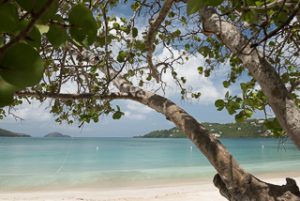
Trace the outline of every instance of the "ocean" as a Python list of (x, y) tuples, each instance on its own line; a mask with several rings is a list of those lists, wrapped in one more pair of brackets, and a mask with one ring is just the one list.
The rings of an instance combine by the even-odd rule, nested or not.
[[(145, 183), (153, 184), (161, 182), (199, 180), (212, 177), (216, 172), (198, 149), (188, 139), (171, 139), (121, 138), (0, 138), (0, 191), (30, 190), (76, 188), (123, 186)], [(288, 177), (288, 171), (298, 171), (300, 167), (300, 152), (289, 140), (281, 144), (278, 139), (262, 138), (231, 138), (221, 140), (239, 162), (243, 168), (252, 173), (286, 172)]]

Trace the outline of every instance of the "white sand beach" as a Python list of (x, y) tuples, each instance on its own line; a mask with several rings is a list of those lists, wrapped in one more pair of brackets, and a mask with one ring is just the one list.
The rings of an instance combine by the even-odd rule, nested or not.
[[(225, 201), (226, 199), (221, 196), (218, 191), (213, 185), (211, 181), (201, 181), (197, 182), (193, 181), (193, 182), (165, 184), (160, 184), (149, 186), (136, 186), (104, 188), (95, 189), (95, 188), (68, 189), (60, 190), (37, 191), (15, 192), (4, 192), (0, 193), (0, 200), (3, 201), (200, 201)], [(270, 183), (281, 185), (285, 184), (285, 177), (281, 174), (269, 174), (259, 175), (259, 178)], [(293, 178), (300, 184), (300, 173), (295, 172), (288, 175)]]

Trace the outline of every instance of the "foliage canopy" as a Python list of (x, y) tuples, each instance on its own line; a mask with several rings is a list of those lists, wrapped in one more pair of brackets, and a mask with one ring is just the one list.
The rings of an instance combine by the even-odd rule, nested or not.
[[(60, 94), (64, 93), (64, 87), (72, 85), (74, 94), (95, 94), (87, 99), (71, 99), (65, 100), (57, 99), (51, 103), (51, 112), (57, 115), (57, 122), (66, 121), (71, 124), (76, 120), (83, 123), (93, 121), (97, 122), (101, 114), (114, 113), (113, 118), (118, 120), (123, 115), (119, 107), (113, 108), (110, 104), (110, 99), (100, 99), (95, 97), (104, 97), (110, 93), (110, 85), (119, 73), (130, 82), (136, 82), (141, 87), (155, 79), (160, 83), (163, 89), (167, 84), (160, 78), (163, 73), (170, 73), (181, 89), (181, 97), (201, 98), (201, 92), (191, 91), (185, 88), (186, 78), (179, 75), (174, 68), (175, 63), (184, 65), (191, 55), (201, 55), (206, 61), (198, 67), (199, 76), (209, 77), (214, 69), (230, 65), (227, 78), (223, 83), (225, 89), (236, 82), (240, 84), (242, 95), (226, 93), (224, 99), (216, 100), (215, 105), (218, 110), (227, 110), (230, 115), (235, 115), (236, 121), (241, 122), (251, 117), (256, 110), (264, 111), (268, 119), (268, 101), (262, 90), (258, 87), (255, 79), (238, 79), (248, 73), (243, 64), (236, 54), (232, 52), (215, 36), (208, 32), (199, 21), (198, 11), (209, 6), (215, 7), (220, 15), (224, 16), (227, 20), (239, 27), (252, 46), (261, 50), (267, 60), (271, 63), (278, 73), (282, 82), (289, 88), (289, 94), (300, 108), (299, 91), (299, 23), (298, 19), (299, 2), (291, 0), (282, 2), (278, 0), (209, 1), (189, 0), (186, 6), (186, 1), (171, 1), (170, 8), (164, 6), (170, 1), (93, 1), (79, 0), (69, 1), (47, 0), (10, 0), (0, 2), (0, 106), (15, 106), (24, 102), (24, 97), (37, 99), (43, 101), (49, 95)], [(266, 126), (280, 136), (284, 133), (276, 120), (266, 122)], [(156, 51), (163, 48), (169, 50), (169, 56), (163, 60), (155, 57)], [(124, 13), (120, 13), (121, 9), (131, 6)], [(108, 69), (114, 69), (117, 73), (110, 73)], [(2, 109), (1, 118), (6, 113)]]

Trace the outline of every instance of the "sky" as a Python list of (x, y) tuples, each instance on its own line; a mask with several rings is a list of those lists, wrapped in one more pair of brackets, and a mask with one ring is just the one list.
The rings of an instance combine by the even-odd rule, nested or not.
[[(130, 100), (119, 100), (112, 103), (120, 106), (125, 115), (119, 120), (114, 120), (109, 116), (103, 116), (98, 123), (94, 123), (86, 124), (80, 128), (78, 122), (72, 125), (60, 124), (55, 123), (53, 115), (49, 113), (48, 102), (43, 103), (33, 102), (30, 104), (26, 103), (18, 107), (13, 113), (24, 120), (15, 120), (11, 115), (0, 122), (0, 128), (11, 130), (11, 131), (25, 133), (35, 137), (40, 137), (45, 135), (50, 132), (59, 132), (76, 137), (129, 137), (143, 135), (151, 131), (161, 129), (168, 129), (175, 126), (172, 122), (168, 121), (164, 116), (141, 104)], [(180, 96), (180, 91), (169, 74), (163, 76), (163, 80), (168, 83), (164, 96), (168, 98), (177, 104), (193, 116), (200, 122), (211, 122), (226, 123), (234, 121), (234, 116), (230, 116), (226, 111), (217, 111), (214, 105), (215, 100), (219, 98), (223, 98), (228, 89), (233, 94), (241, 94), (238, 83), (248, 79), (246, 74), (239, 78), (238, 82), (227, 89), (223, 87), (222, 83), (226, 78), (226, 74), (229, 70), (228, 65), (220, 66), (215, 70), (211, 76), (207, 78), (197, 73), (197, 67), (204, 61), (201, 56), (193, 56), (183, 66), (179, 65), (175, 66), (177, 73), (187, 78), (187, 82), (186, 86), (196, 91), (200, 91), (202, 95), (199, 100), (190, 99), (182, 100)], [(161, 58), (168, 55), (167, 51), (161, 50), (156, 57)], [(148, 89), (155, 88), (155, 83), (149, 84)], [(253, 115), (257, 118), (262, 118), (262, 113)], [(163, 94), (162, 90), (157, 93)]]
[[(55, 117), (49, 113), (49, 101), (42, 104), (38, 102), (26, 103), (18, 107), (13, 113), (24, 120), (17, 120), (10, 116), (0, 121), (0, 128), (7, 129), (16, 132), (25, 133), (35, 137), (40, 137), (45, 135), (50, 132), (58, 132), (77, 137), (129, 137), (143, 135), (151, 131), (161, 129), (168, 129), (175, 126), (172, 122), (168, 121), (164, 116), (147, 107), (132, 101), (124, 100), (126, 101), (114, 101), (113, 103), (120, 106), (125, 115), (121, 120), (114, 120), (109, 116), (103, 116), (98, 123), (85, 124), (80, 129), (78, 122), (71, 125), (62, 124), (62, 125), (55, 123)], [(179, 76), (185, 76), (187, 79), (186, 87), (198, 92), (202, 94), (199, 100), (181, 100), (180, 95), (180, 91), (174, 82), (170, 74), (164, 75), (162, 78), (168, 85), (164, 95), (162, 91), (158, 91), (158, 93), (168, 98), (177, 104), (193, 116), (200, 122), (212, 122), (225, 123), (234, 121), (234, 116), (230, 116), (226, 111), (217, 111), (214, 105), (215, 100), (223, 97), (228, 90), (232, 93), (240, 95), (239, 82), (249, 79), (246, 73), (238, 80), (238, 83), (232, 86), (228, 89), (224, 89), (222, 82), (227, 78), (226, 76), (229, 71), (229, 65), (218, 66), (211, 76), (207, 78), (197, 73), (197, 67), (203, 64), (204, 58), (200, 55), (197, 56), (193, 56), (182, 66), (178, 65), (174, 66)], [(155, 56), (158, 60), (167, 57), (169, 53), (164, 48), (156, 49)], [(121, 5), (117, 10), (116, 15), (123, 16), (128, 16), (128, 10)], [(154, 83), (150, 83), (147, 89), (151, 90), (157, 87)], [(139, 32), (145, 30), (142, 23), (140, 23)], [(260, 119), (263, 115), (259, 113), (253, 116)], [(175, 55), (177, 50), (174, 50)], [(131, 80), (134, 82), (138, 80)]]

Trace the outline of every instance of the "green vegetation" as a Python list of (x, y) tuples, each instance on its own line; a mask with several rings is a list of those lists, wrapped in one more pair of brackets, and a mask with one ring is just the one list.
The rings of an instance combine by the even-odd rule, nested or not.
[(48, 138), (57, 137), (61, 138), (60, 137), (66, 138), (70, 138), (70, 136), (69, 135), (65, 135), (58, 132), (54, 132), (50, 133), (44, 136), (44, 137)]
[[(272, 136), (270, 132), (266, 129), (263, 123), (263, 120), (249, 120), (244, 122), (238, 123), (228, 123), (224, 124), (216, 123), (207, 123), (209, 122), (202, 123), (204, 126), (210, 130), (211, 134), (222, 137), (267, 137)], [(149, 138), (183, 138), (187, 136), (175, 127), (168, 130), (156, 130), (142, 136), (138, 136), (136, 137)]]
[[(169, 74), (180, 87), (179, 93), (183, 98), (190, 97), (196, 99), (201, 98), (201, 92), (191, 88), (187, 84), (189, 79), (181, 75), (174, 67), (175, 63), (185, 64), (191, 58), (199, 56), (206, 60), (200, 61), (196, 72), (203, 77), (210, 77), (218, 65), (230, 64), (222, 81), (224, 89), (234, 85), (241, 89), (241, 96), (228, 90), (224, 97), (214, 101), (217, 110), (226, 110), (230, 115), (234, 115), (237, 122), (242, 122), (252, 117), (255, 111), (265, 111), (269, 104), (265, 94), (274, 94), (263, 90), (273, 91), (267, 86), (275, 86), (279, 77), (282, 91), (277, 94), (285, 94), (294, 101), (295, 108), (300, 108), (299, 92), (299, 73), (298, 52), (299, 42), (298, 19), (294, 21), (298, 8), (296, 0), (287, 4), (273, 1), (191, 0), (186, 3), (179, 1), (145, 1), (100, 1), (18, 0), (0, 2), (0, 120), (7, 114), (1, 107), (20, 105), (27, 99), (37, 99), (44, 102), (44, 98), (54, 98), (49, 111), (54, 114), (58, 123), (80, 123), (99, 122), (99, 116), (112, 113), (112, 119), (120, 119), (124, 114), (119, 107), (112, 106), (108, 87), (117, 77), (112, 75), (116, 73), (128, 81), (136, 80), (140, 88), (155, 80), (165, 82), (157, 78), (164, 74)], [(259, 76), (249, 73), (251, 79), (237, 79), (252, 69), (248, 67), (259, 64), (247, 64), (236, 51), (240, 48), (233, 48), (217, 35), (215, 30), (204, 30), (205, 25), (198, 26), (197, 22), (205, 22), (208, 7), (213, 7), (236, 28), (233, 36), (226, 32), (222, 37), (234, 37), (241, 33), (242, 38), (249, 39), (240, 51), (261, 46), (265, 60), (260, 65), (267, 64), (274, 67), (273, 73), (278, 74), (275, 80), (268, 80), (268, 85), (260, 88), (256, 87), (258, 78), (263, 80), (270, 76)], [(84, 96), (74, 96), (69, 100), (61, 93), (61, 89), (72, 80), (77, 87), (76, 91)], [(279, 122), (287, 122), (280, 117), (279, 121), (266, 122), (266, 126), (277, 135), (286, 135)], [(154, 62), (157, 50), (163, 48), (170, 53), (167, 60)], [(122, 17), (114, 14), (119, 12), (120, 4), (127, 7), (127, 15)], [(152, 23), (143, 25), (148, 29), (142, 32), (137, 22), (141, 20)], [(153, 13), (161, 14), (158, 20)], [(148, 63), (149, 69), (140, 66)], [(290, 86), (287, 93), (284, 86)], [(285, 54), (289, 48), (291, 55)], [(242, 24), (244, 29), (238, 30)], [(236, 40), (228, 40), (229, 43)], [(212, 34), (218, 37), (211, 37)]]
[(13, 132), (3, 129), (0, 128), (0, 137), (31, 137), (30, 135), (18, 133)]

